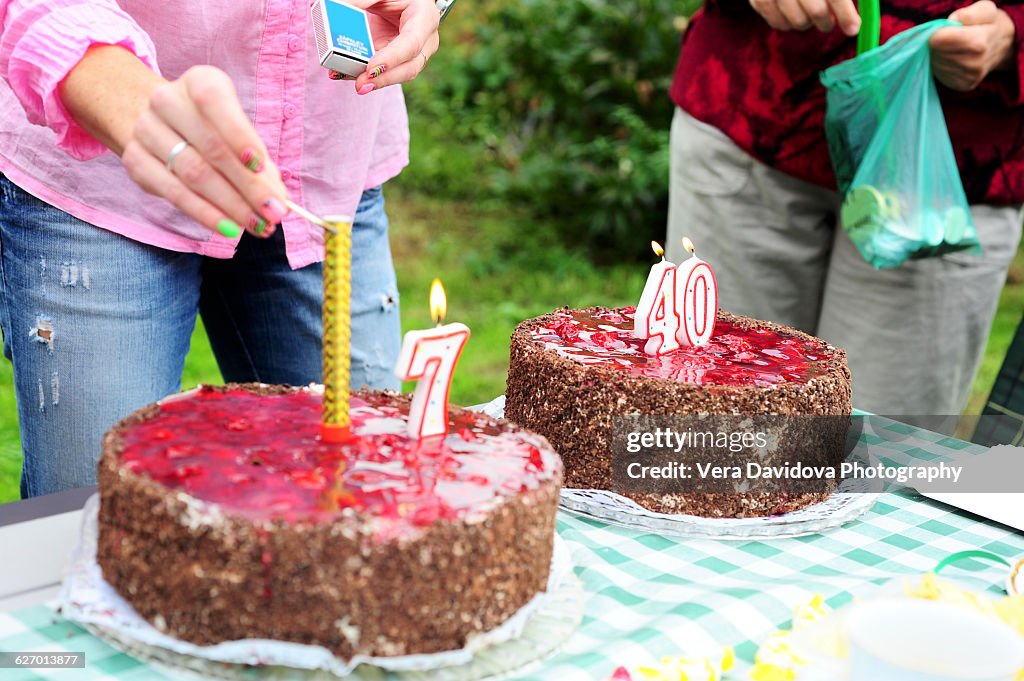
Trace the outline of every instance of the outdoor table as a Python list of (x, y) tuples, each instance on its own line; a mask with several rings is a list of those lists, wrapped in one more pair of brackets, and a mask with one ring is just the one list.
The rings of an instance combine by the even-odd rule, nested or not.
[[(953, 552), (980, 548), (1010, 559), (1024, 556), (1024, 534), (905, 491), (884, 494), (862, 518), (825, 533), (797, 538), (750, 541), (678, 539), (628, 530), (560, 511), (557, 530), (571, 550), (575, 571), (587, 591), (586, 610), (580, 627), (553, 657), (523, 671), (519, 679), (591, 680), (604, 678), (621, 664), (638, 664), (696, 649), (728, 645), (735, 647), (739, 663), (726, 679), (746, 679), (756, 648), (772, 631), (788, 626), (794, 607), (821, 593), (830, 607), (839, 608), (858, 596), (866, 596), (891, 579), (920, 576)], [(58, 615), (44, 599), (52, 597), (53, 588), (37, 589), (34, 603), (30, 593), (4, 600), (4, 582), (0, 579), (0, 605), (16, 608), (0, 615), (0, 650), (85, 651), (86, 670), (0, 671), (3, 681), (23, 679), (163, 679), (176, 677), (118, 651)], [(982, 447), (891, 421), (884, 431), (865, 434), (888, 465), (897, 464), (909, 457), (936, 461), (955, 452), (981, 453)], [(1, 565), (17, 561), (25, 542), (48, 542), (44, 534), (22, 535), (18, 543), (7, 543), (22, 522), (0, 527)], [(999, 572), (969, 562), (966, 566), (991, 579), (998, 590)], [(256, 670), (248, 678), (260, 679), (263, 675)]]

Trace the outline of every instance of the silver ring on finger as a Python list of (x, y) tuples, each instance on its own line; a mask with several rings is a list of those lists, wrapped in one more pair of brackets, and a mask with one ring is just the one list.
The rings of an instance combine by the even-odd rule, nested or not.
[(166, 166), (169, 172), (173, 173), (173, 167), (175, 162), (178, 157), (190, 144), (186, 141), (182, 140), (173, 146), (168, 155), (166, 161)]

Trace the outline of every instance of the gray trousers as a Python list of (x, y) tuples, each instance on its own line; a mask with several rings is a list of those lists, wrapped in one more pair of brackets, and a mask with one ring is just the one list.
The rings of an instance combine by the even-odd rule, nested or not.
[(703, 123), (677, 108), (671, 130), (671, 169), (667, 248), (669, 258), (678, 263), (684, 257), (680, 238), (690, 235), (700, 256), (715, 268), (722, 310), (786, 324), (818, 336), (846, 350), (853, 378), (854, 407), (886, 415), (958, 415), (967, 401), (974, 376), (981, 361), (1002, 286), (1022, 233), (1020, 208), (977, 205), (970, 207), (983, 249), (982, 255), (959, 253), (908, 262), (895, 269), (876, 270), (866, 262), (837, 223), (840, 195), (766, 167), (742, 150), (716, 128)]

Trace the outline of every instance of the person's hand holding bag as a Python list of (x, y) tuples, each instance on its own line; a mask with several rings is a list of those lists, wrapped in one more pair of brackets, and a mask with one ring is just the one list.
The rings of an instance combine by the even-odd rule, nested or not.
[(943, 28), (935, 32), (929, 43), (933, 73), (940, 82), (953, 90), (968, 91), (978, 86), (992, 71), (1009, 66), (1015, 55), (1015, 26), (1009, 15), (990, 0), (983, 0), (958, 10), (949, 15), (950, 20), (960, 22), (964, 26)]

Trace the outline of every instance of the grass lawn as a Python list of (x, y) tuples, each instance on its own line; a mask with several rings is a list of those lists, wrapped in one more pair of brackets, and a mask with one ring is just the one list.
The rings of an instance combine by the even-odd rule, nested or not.
[(1008, 274), (1007, 283), (1002, 292), (996, 316), (994, 320), (982, 365), (975, 379), (971, 397), (964, 414), (980, 414), (1000, 368), (1003, 360), (1024, 313), (1024, 244), (1022, 244)]

